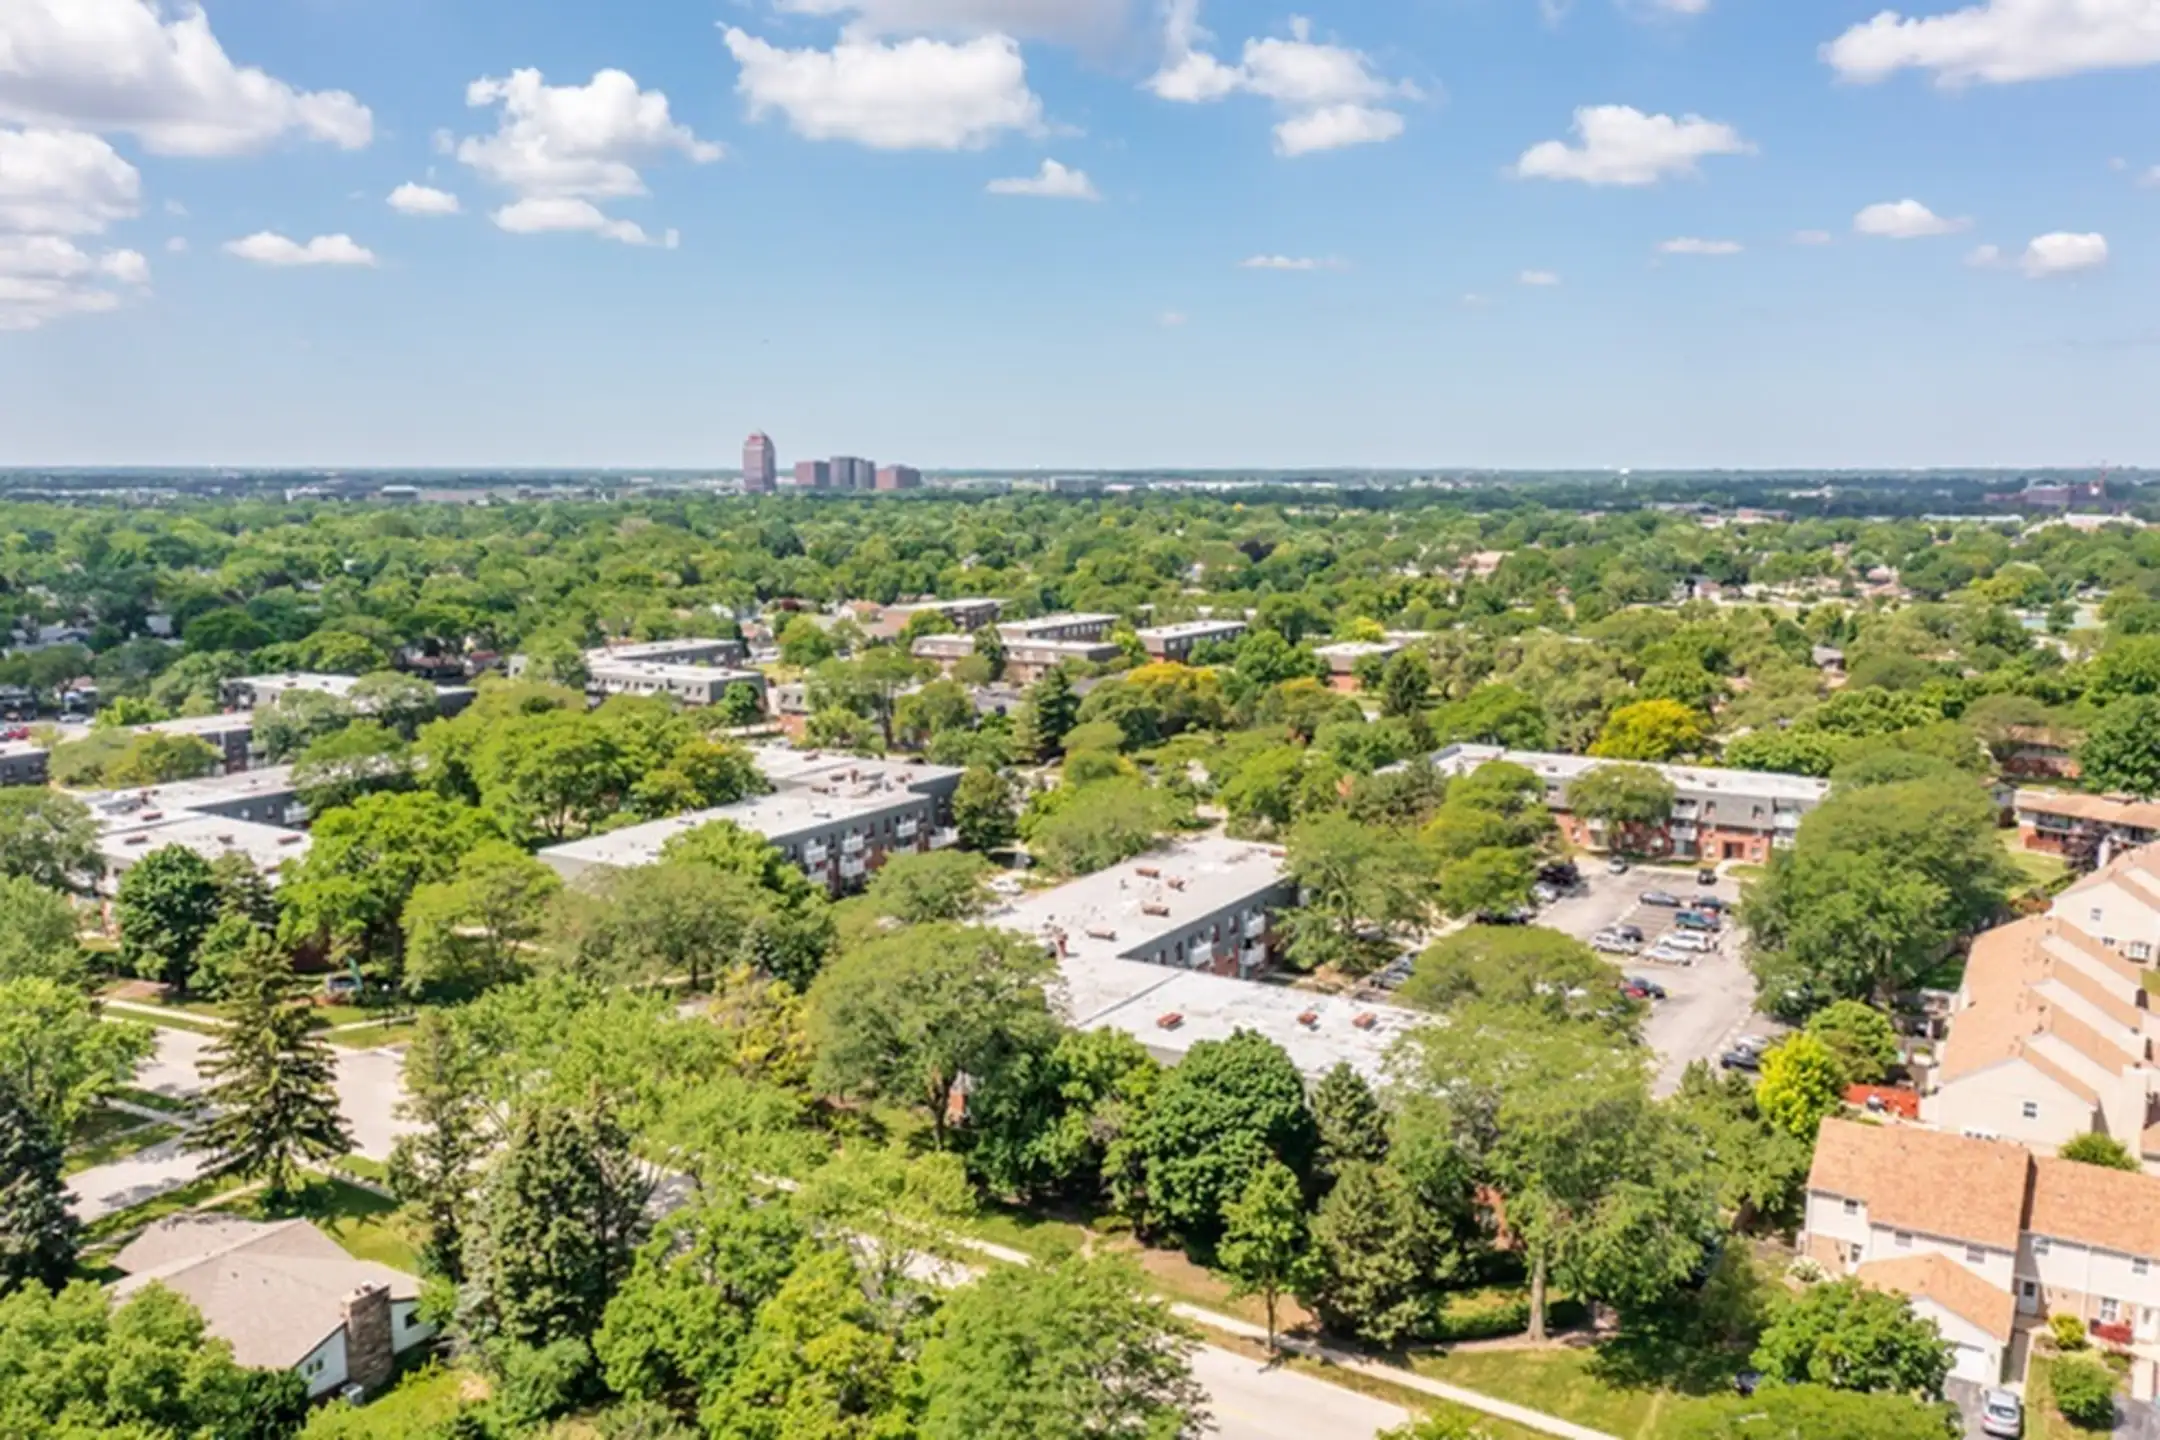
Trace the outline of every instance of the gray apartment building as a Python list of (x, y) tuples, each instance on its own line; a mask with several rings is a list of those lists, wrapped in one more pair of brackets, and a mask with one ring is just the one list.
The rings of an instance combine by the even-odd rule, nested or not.
[(289, 829), (305, 824), (307, 812), (300, 800), (291, 764), (148, 787), (83, 795), (102, 831), (133, 827), (183, 813), (230, 819)]
[(43, 747), (28, 741), (0, 741), (0, 786), (44, 786), (48, 779), (48, 754)]
[(1244, 620), (1204, 619), (1141, 629), (1137, 633), (1142, 646), (1153, 660), (1185, 663), (1196, 647), (1209, 642), (1230, 643), (1241, 637), (1249, 627)]
[(627, 642), (600, 647), (586, 652), (585, 658), (588, 665), (614, 661), (701, 665), (740, 666), (748, 657), (747, 645), (739, 639), (701, 638), (677, 638), (642, 642)]
[(747, 685), (758, 695), (761, 709), (765, 702), (766, 679), (759, 671), (701, 664), (625, 660), (614, 658), (587, 662), (587, 691), (594, 695), (665, 696), (687, 706), (703, 707), (717, 704), (732, 686)]
[(838, 490), (870, 491), (875, 488), (876, 468), (869, 459), (851, 456), (834, 456), (829, 463), (831, 488)]
[(136, 732), (188, 737), (203, 741), (219, 754), (223, 773), (238, 773), (249, 769), (252, 763), (253, 717), (247, 710), (207, 716), (188, 717), (145, 724), (134, 728)]
[[(220, 695), (225, 705), (240, 709), (251, 709), (272, 703), (284, 694), (303, 691), (347, 699), (361, 677), (313, 672), (287, 672), (237, 678), (223, 682)], [(439, 714), (447, 718), (462, 712), (474, 700), (476, 692), (470, 687), (437, 684), (433, 687), (437, 693)]]

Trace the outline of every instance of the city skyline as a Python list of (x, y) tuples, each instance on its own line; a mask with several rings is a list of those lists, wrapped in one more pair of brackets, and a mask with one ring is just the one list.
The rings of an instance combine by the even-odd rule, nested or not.
[(1392, 10), (1179, 0), (755, 0), (718, 10), (671, 0), (628, 17), (549, 1), (290, 7), (255, 0), (17, 0), (0, 23), (0, 383), (13, 398), (0, 465), (691, 466), (725, 465), (751, 418), (816, 455), (859, 449), (939, 468), (1893, 468), (2160, 462), (2160, 353), (2155, 0), (1895, 0), (1775, 8), (1753, 0), (1464, 0)]

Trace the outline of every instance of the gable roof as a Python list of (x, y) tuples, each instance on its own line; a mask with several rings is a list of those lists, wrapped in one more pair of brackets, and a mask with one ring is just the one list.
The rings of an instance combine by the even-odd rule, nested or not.
[(208, 1333), (231, 1343), (237, 1363), (250, 1368), (289, 1369), (301, 1362), (344, 1324), (343, 1303), (362, 1286), (385, 1285), (394, 1301), (418, 1298), (418, 1280), (413, 1276), (378, 1263), (355, 1259), (307, 1221), (254, 1222), (225, 1216), (182, 1215), (160, 1221), (115, 1256), (115, 1265), (129, 1273), (110, 1288), (120, 1298), (156, 1282), (189, 1300), (202, 1313)]
[[(2098, 1093), (2088, 1081), (2073, 1075), (2035, 1049), (2037, 1039), (2049, 1036), (2102, 1072), (2120, 1075), (2143, 1059), (2142, 1013), (2125, 997), (2142, 972), (2129, 961), (2105, 949), (2058, 916), (2043, 913), (1983, 933), (1972, 944), (1963, 983), (1964, 1007), (1955, 1013), (1941, 1050), (1940, 1083), (1947, 1084), (2010, 1059), (2023, 1060), (2090, 1103), (2098, 1104)], [(2094, 1027), (2084, 1016), (2097, 1016), (2120, 1029), (2112, 1036)]]
[(2027, 1228), (2036, 1234), (2134, 1256), (2160, 1259), (2160, 1178), (2050, 1157), (2035, 1159)]
[(1871, 1223), (2016, 1251), (2024, 1212), (2028, 1155), (2019, 1145), (1970, 1138), (1903, 1125), (1874, 1125), (1832, 1117), (1821, 1123), (1808, 1188), (1866, 1203)]
[(1853, 1274), (1871, 1288), (1903, 1293), (1917, 1300), (1930, 1302), (1980, 1328), (1998, 1340), (2008, 1341), (2012, 1332), (2015, 1310), (2014, 1296), (1936, 1251), (1912, 1256), (1870, 1262), (1859, 1267)]

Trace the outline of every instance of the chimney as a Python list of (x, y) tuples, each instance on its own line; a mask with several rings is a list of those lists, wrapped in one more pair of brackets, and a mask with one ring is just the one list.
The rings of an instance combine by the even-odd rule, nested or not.
[(344, 1299), (342, 1306), (346, 1335), (347, 1381), (372, 1392), (388, 1384), (394, 1373), (394, 1346), (389, 1286), (378, 1283), (361, 1286)]

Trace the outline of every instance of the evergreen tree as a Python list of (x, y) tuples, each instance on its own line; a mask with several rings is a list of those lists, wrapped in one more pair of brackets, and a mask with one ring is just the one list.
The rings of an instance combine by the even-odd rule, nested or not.
[(425, 1271), (461, 1281), (464, 1224), (482, 1160), (492, 1140), (478, 1047), (468, 1044), (460, 1026), (440, 1011), (422, 1015), (414, 1040), (408, 1047), (403, 1071), (406, 1094), (398, 1113), (420, 1127), (395, 1141), (389, 1164), (389, 1180), (399, 1199), (420, 1209), (428, 1224), (428, 1236), (421, 1252)]
[(42, 1118), (9, 1086), (0, 1086), (0, 1295), (5, 1295), (34, 1280), (56, 1290), (66, 1281), (74, 1263), (77, 1222), (67, 1208), (67, 1194), (62, 1177), (64, 1146)]
[(1061, 666), (1047, 672), (1029, 689), (1025, 704), (1020, 710), (1014, 740), (1015, 751), (1021, 758), (1045, 763), (1060, 754), (1064, 739), (1078, 721), (1080, 702), (1069, 673)]
[(1430, 1294), (1446, 1260), (1435, 1240), (1436, 1224), (1407, 1183), (1391, 1168), (1353, 1161), (1339, 1169), (1335, 1186), (1317, 1212), (1312, 1225), (1312, 1265), (1297, 1293), (1329, 1330), (1387, 1346), (1415, 1335), (1428, 1315)]
[(1368, 1081), (1345, 1061), (1329, 1070), (1314, 1089), (1311, 1105), (1319, 1136), (1318, 1162), (1321, 1172), (1332, 1177), (1349, 1163), (1377, 1164), (1387, 1158), (1389, 1144), (1386, 1117)]
[(514, 1116), (506, 1144), (486, 1178), (463, 1245), (466, 1284), (460, 1294), (458, 1324), (469, 1339), (538, 1347), (561, 1335), (590, 1335), (600, 1327), (606, 1306), (629, 1273), (646, 1229), (644, 1210), (652, 1185), (633, 1155), (629, 1134), (605, 1105), (597, 1102), (573, 1107), (535, 1101)]
[(331, 1048), (311, 1029), (309, 1010), (296, 996), (288, 958), (271, 938), (258, 933), (241, 958), (229, 989), (234, 997), (230, 1025), (212, 1044), (202, 1071), (213, 1082), (207, 1096), (216, 1114), (189, 1145), (210, 1155), (205, 1173), (266, 1180), (266, 1198), (273, 1207), (291, 1198), (300, 1167), (308, 1160), (327, 1160), (348, 1153), (352, 1142), (339, 1110), (334, 1083), (335, 1064)]

